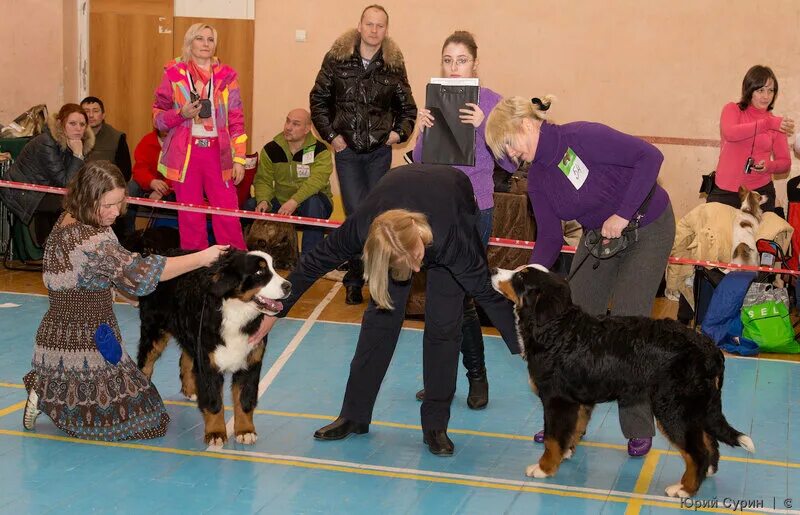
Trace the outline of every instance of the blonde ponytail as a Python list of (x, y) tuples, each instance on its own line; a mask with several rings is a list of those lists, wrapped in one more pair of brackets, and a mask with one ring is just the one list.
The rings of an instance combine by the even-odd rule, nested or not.
[(497, 160), (507, 157), (507, 146), (513, 144), (523, 131), (522, 124), (524, 119), (547, 120), (547, 111), (555, 97), (550, 94), (541, 99), (537, 98), (529, 99), (519, 96), (508, 97), (501, 100), (493, 109), (487, 119), (485, 130), (485, 141)]

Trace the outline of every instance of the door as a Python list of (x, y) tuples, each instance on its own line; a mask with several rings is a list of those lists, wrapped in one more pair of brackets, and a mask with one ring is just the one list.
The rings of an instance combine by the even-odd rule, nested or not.
[(89, 59), (89, 95), (96, 96), (104, 102), (107, 121), (117, 129), (126, 133), (131, 153), (140, 139), (152, 129), (152, 107), (154, 92), (162, 76), (163, 66), (177, 54), (173, 54), (173, 0), (90, 0)]

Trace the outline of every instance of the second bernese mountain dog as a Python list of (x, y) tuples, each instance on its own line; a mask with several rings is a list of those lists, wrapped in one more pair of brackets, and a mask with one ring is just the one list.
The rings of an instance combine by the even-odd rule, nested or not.
[(253, 412), (256, 406), (262, 361), (267, 338), (255, 344), (248, 343), (249, 336), (257, 332), (264, 315), (275, 315), (283, 309), (281, 301), (289, 295), (292, 285), (275, 272), (271, 256), (265, 252), (232, 250), (225, 253), (211, 267), (198, 269), (159, 284), (154, 292), (139, 299), (141, 330), (137, 361), (139, 367), (149, 379), (152, 375), (154, 365), (173, 336), (181, 348), (180, 367), (181, 391), (190, 400), (196, 399), (205, 423), (205, 443), (219, 447), (227, 441), (222, 391), (225, 372), (232, 373), (232, 396), (234, 408), (234, 430), (236, 441), (245, 444), (255, 443), (257, 435), (253, 422)]
[(495, 289), (514, 303), (519, 341), (523, 358), (527, 361), (530, 384), (542, 401), (544, 412), (545, 451), (537, 463), (527, 467), (526, 475), (541, 478), (555, 475), (563, 459), (570, 458), (577, 443), (585, 431), (595, 403), (615, 401), (622, 405), (648, 400), (661, 431), (679, 451), (685, 462), (685, 472), (679, 482), (666, 488), (668, 496), (689, 497), (695, 495), (703, 480), (717, 471), (719, 459), (719, 442), (742, 447), (751, 453), (755, 451), (752, 440), (729, 425), (721, 411), (721, 392), (724, 370), (724, 356), (709, 338), (690, 330), (674, 320), (655, 320), (644, 317), (592, 317), (572, 303), (568, 282), (537, 265), (531, 265), (512, 270), (493, 269), (492, 282)]

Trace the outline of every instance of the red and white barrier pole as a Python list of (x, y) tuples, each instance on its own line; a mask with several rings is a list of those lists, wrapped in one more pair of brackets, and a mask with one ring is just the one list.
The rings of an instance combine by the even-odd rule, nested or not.
[[(269, 213), (261, 213), (253, 211), (215, 207), (204, 205), (156, 200), (146, 198), (128, 197), (128, 203), (156, 208), (236, 217), (332, 228), (338, 228), (342, 222), (323, 219)], [(707, 260), (695, 260), (682, 258), (670, 257), (668, 263), (683, 265), (698, 265), (706, 267), (787, 274), (796, 276), (800, 275), (800, 270), (779, 269), (759, 266), (750, 266)], [(64, 195), (67, 191), (63, 188), (0, 180), (0, 187), (19, 189)], [(489, 241), (490, 245), (494, 246), (527, 249), (532, 249), (536, 243), (531, 241), (492, 237)], [(575, 253), (575, 247), (569, 246), (563, 246), (561, 252)]]

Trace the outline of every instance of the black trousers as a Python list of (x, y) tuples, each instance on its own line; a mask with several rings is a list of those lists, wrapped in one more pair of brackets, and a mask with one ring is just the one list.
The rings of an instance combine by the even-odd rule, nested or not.
[[(423, 337), (423, 371), (425, 398), (421, 406), (421, 422), (423, 430), (438, 430), (447, 429), (450, 413), (450, 405), (455, 394), (462, 326), (464, 291), (449, 271), (443, 267), (431, 267), (427, 271), (425, 326)], [(395, 307), (392, 311), (378, 309), (372, 300), (364, 313), (356, 351), (350, 366), (350, 372), (340, 416), (361, 423), (370, 423), (374, 406), (381, 384), (392, 358), (403, 323), (406, 303), (411, 287), (411, 281), (399, 282), (390, 280), (388, 290)]]
[[(728, 205), (738, 209), (742, 206), (738, 195), (738, 191), (735, 192), (724, 190), (715, 185), (715, 187), (707, 197), (705, 202), (716, 202)], [(769, 199), (761, 206), (764, 212), (775, 212), (776, 191), (773, 182), (755, 190)]]

